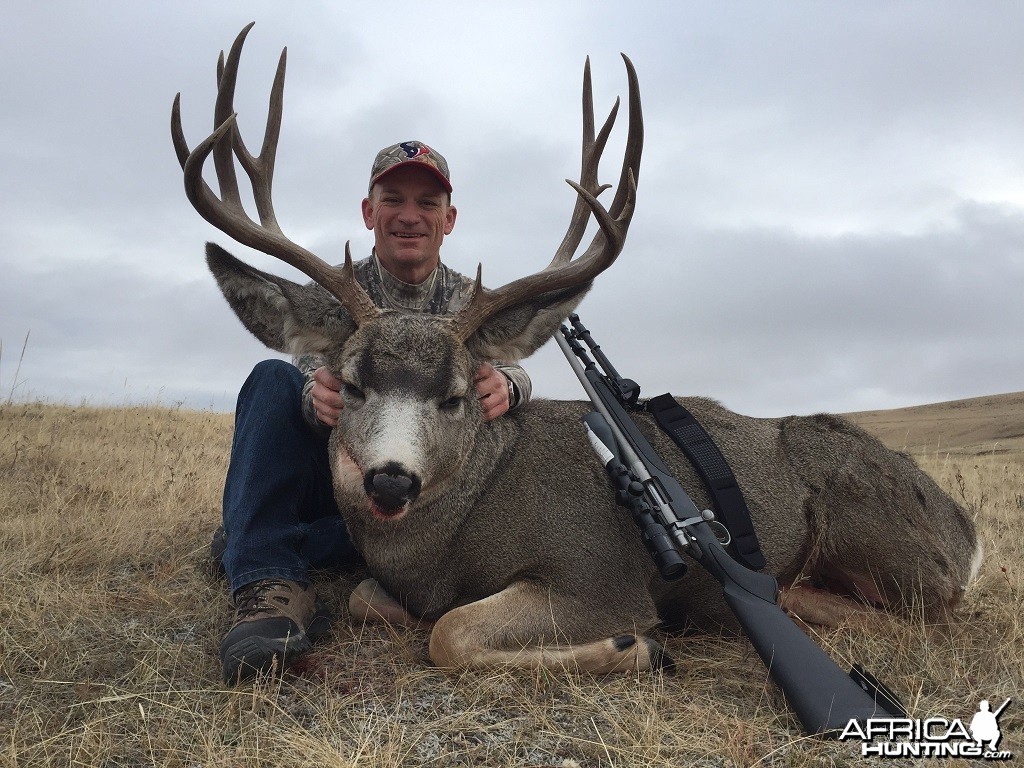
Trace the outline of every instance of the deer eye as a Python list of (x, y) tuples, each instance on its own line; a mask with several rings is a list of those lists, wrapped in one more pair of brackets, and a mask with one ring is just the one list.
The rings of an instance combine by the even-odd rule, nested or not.
[(439, 406), (441, 410), (448, 411), (454, 411), (460, 406), (464, 399), (462, 396), (453, 396), (441, 402)]
[(361, 400), (365, 399), (365, 394), (360, 388), (346, 381), (343, 385), (343, 390), (346, 395), (354, 399)]

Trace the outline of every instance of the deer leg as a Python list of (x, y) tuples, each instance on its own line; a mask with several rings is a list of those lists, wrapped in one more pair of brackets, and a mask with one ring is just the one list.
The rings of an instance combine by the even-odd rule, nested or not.
[(434, 623), (412, 615), (397, 601), (383, 589), (375, 579), (369, 578), (362, 581), (351, 594), (349, 600), (349, 609), (353, 620), (363, 623), (383, 623), (412, 628), (430, 628)]
[(640, 634), (630, 633), (579, 644), (560, 643), (559, 614), (564, 610), (569, 617), (589, 609), (536, 583), (516, 582), (497, 594), (456, 608), (443, 615), (434, 625), (429, 644), (430, 659), (439, 667), (458, 668), (505, 666), (528, 669), (544, 668), (556, 670), (573, 669), (596, 673), (629, 672), (672, 667), (673, 663), (657, 642)]
[(779, 596), (780, 606), (790, 615), (806, 624), (828, 627), (837, 627), (841, 625), (869, 628), (875, 623), (876, 613), (869, 605), (855, 599), (804, 584), (780, 585)]

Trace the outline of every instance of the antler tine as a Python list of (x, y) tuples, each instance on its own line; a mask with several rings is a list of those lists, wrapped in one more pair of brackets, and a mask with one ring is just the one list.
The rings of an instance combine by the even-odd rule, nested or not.
[[(219, 54), (217, 66), (218, 80), (218, 88), (214, 114), (214, 128), (216, 130), (234, 116), (233, 100), (241, 51), (245, 40), (255, 22), (249, 22), (238, 35), (232, 45), (225, 63), (223, 50)], [(240, 212), (243, 210), (235, 171), (231, 141), (216, 142), (213, 147), (214, 164), (222, 199)]]
[[(519, 279), (493, 290), (483, 289), (480, 269), (471, 297), (452, 321), (456, 334), (464, 341), (495, 313), (538, 295), (585, 285), (610, 266), (622, 250), (635, 204), (636, 181), (643, 145), (643, 123), (638, 81), (631, 61), (623, 54), (629, 82), (629, 122), (626, 148), (618, 187), (612, 205), (607, 210), (596, 197), (609, 186), (597, 184), (597, 167), (617, 113), (618, 99), (601, 130), (595, 138), (589, 58), (585, 67), (583, 105), (584, 118), (583, 153), (580, 182), (567, 181), (577, 192), (578, 198), (568, 230), (551, 263), (538, 273)], [(600, 227), (588, 249), (578, 258), (572, 259), (581, 241), (591, 213)]]
[(248, 151), (237, 128), (232, 133), (232, 146), (239, 161), (249, 177), (252, 184), (256, 206), (262, 225), (268, 228), (281, 231), (272, 204), (272, 188), (273, 174), (276, 161), (276, 152), (283, 115), (283, 94), (287, 55), (287, 47), (281, 53), (271, 92), (264, 141), (259, 155), (255, 157)]
[[(612, 185), (597, 185), (598, 164), (617, 115), (619, 104), (618, 98), (595, 141), (594, 134), (593, 102), (589, 56), (585, 63), (583, 101), (584, 127), (583, 148), (583, 159), (579, 183), (595, 197)], [(629, 85), (629, 135), (616, 195), (609, 210), (615, 217), (620, 213), (628, 192), (627, 173), (632, 170), (634, 179), (638, 178), (643, 138), (642, 112), (639, 97), (638, 79), (632, 62), (626, 55), (621, 54), (626, 66)], [(549, 267), (568, 262), (580, 245), (591, 213), (590, 207), (582, 198), (578, 198), (567, 233)]]
[[(277, 222), (272, 203), (272, 181), (283, 110), (283, 93), (286, 63), (286, 49), (281, 55), (271, 92), (269, 112), (263, 145), (259, 156), (253, 157), (242, 142), (233, 108), (233, 97), (242, 47), (246, 36), (253, 25), (249, 23), (238, 35), (225, 62), (222, 52), (218, 62), (218, 92), (215, 110), (215, 130), (190, 152), (183, 133), (180, 116), (180, 94), (176, 95), (172, 109), (171, 130), (175, 151), (183, 170), (186, 195), (194, 207), (207, 221), (239, 242), (275, 257), (300, 270), (336, 297), (359, 326), (381, 312), (354, 278), (350, 249), (347, 243), (345, 268), (337, 269), (287, 238)], [(245, 212), (238, 189), (234, 165), (235, 156), (250, 178), (260, 220), (259, 225)], [(203, 167), (210, 154), (214, 154), (214, 163), (221, 194), (217, 196), (202, 177)]]
[[(617, 115), (620, 100), (616, 100), (596, 139), (594, 128), (594, 112), (590, 60), (587, 56), (584, 71), (583, 98), (583, 133), (581, 159), (581, 170), (579, 184), (596, 197), (611, 185), (599, 185), (597, 179), (598, 165)], [(590, 208), (583, 198), (578, 198), (571, 218), (569, 227), (549, 266), (555, 266), (569, 261), (578, 248), (583, 237), (591, 214)]]
[[(628, 177), (631, 172), (635, 183), (640, 174), (640, 158), (643, 148), (643, 117), (640, 106), (640, 87), (633, 63), (627, 55), (623, 53), (629, 84), (630, 111), (626, 153), (613, 200), (608, 210), (613, 217), (621, 213), (626, 202), (630, 187)], [(597, 184), (597, 166), (604, 152), (604, 146), (613, 125), (618, 108), (617, 97), (596, 141), (593, 140), (593, 95), (588, 99), (590, 88), (590, 58), (584, 80), (584, 122), (588, 121), (587, 115), (588, 105), (590, 110), (591, 140), (588, 144), (586, 126), (584, 130), (584, 166), (579, 182), (596, 198), (612, 184)], [(566, 263), (580, 246), (591, 214), (591, 206), (581, 197), (572, 213), (572, 221), (561, 245), (551, 261), (551, 265)], [(591, 245), (591, 249), (601, 246), (605, 234), (601, 230)], [(593, 166), (588, 166), (588, 161), (591, 157)]]
[(180, 116), (180, 103), (181, 95), (180, 92), (176, 94), (172, 104), (171, 127), (172, 141), (179, 164), (184, 169), (190, 153), (188, 146), (183, 133)]
[(634, 66), (628, 56), (620, 53), (627, 71), (629, 107), (629, 122), (623, 163), (615, 196), (609, 210), (613, 216), (618, 216), (626, 204), (629, 193), (628, 176), (632, 176), (634, 183), (638, 183), (644, 135), (644, 130), (638, 80)]

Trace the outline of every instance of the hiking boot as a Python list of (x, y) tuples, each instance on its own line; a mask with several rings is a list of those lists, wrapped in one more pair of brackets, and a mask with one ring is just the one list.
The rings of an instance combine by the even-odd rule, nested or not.
[(225, 683), (231, 683), (273, 670), (281, 671), (296, 658), (311, 649), (313, 643), (330, 629), (332, 617), (325, 605), (317, 599), (313, 588), (283, 579), (266, 579), (241, 587), (234, 597), (235, 615), (234, 623), (222, 642), (220, 652)]

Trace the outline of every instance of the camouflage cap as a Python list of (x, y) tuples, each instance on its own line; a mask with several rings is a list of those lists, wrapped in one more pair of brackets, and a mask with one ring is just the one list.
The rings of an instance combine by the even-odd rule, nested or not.
[(417, 163), (429, 170), (437, 177), (446, 191), (451, 193), (452, 189), (447, 162), (442, 155), (425, 144), (418, 141), (406, 141), (383, 149), (378, 153), (372, 166), (369, 189), (382, 177), (399, 166), (408, 163)]

